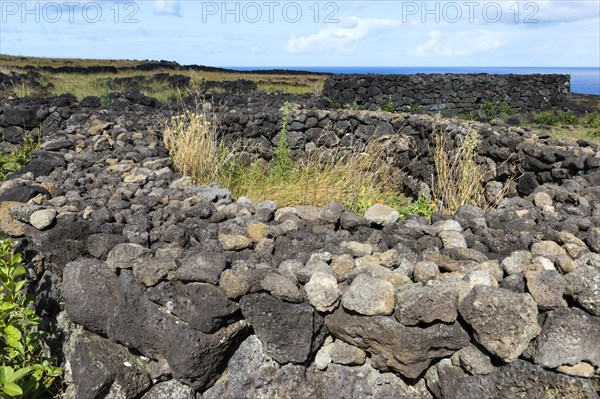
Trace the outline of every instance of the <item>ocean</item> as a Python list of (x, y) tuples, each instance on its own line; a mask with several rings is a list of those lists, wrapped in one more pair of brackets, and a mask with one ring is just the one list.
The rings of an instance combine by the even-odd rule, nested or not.
[(230, 67), (231, 69), (240, 70), (259, 70), (280, 69), (299, 70), (303, 71), (348, 74), (358, 73), (359, 74), (371, 73), (380, 74), (405, 74), (428, 73), (478, 73), (501, 74), (571, 74), (571, 91), (575, 93), (600, 95), (600, 67), (578, 68), (550, 67), (276, 67)]

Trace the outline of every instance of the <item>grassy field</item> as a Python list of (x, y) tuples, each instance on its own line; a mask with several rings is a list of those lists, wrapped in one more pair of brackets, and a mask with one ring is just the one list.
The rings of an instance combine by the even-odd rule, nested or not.
[(76, 66), (80, 67), (99, 66), (130, 67), (139, 65), (145, 61), (131, 60), (119, 60), (85, 59), (43, 58), (45, 57), (25, 57), (0, 54), (0, 65), (7, 67), (23, 68), (27, 66), (41, 67), (44, 66), (58, 67), (63, 66)]
[[(570, 111), (559, 112), (555, 111), (544, 111), (534, 114), (533, 122), (530, 126), (537, 129), (549, 130), (555, 137), (569, 141), (585, 140), (600, 144), (600, 97), (597, 98), (595, 104), (588, 104), (584, 111), (578, 109), (576, 112)], [(579, 101), (575, 95), (571, 103)]]
[[(276, 91), (295, 94), (303, 94), (307, 93), (320, 94), (327, 75), (305, 74), (293, 74), (275, 73), (271, 74), (229, 71), (207, 71), (187, 69), (165, 68), (149, 71), (142, 71), (133, 69), (147, 61), (121, 60), (58, 59), (48, 58), (22, 57), (6, 55), (0, 55), (0, 72), (5, 73), (12, 71), (23, 73), (27, 72), (27, 65), (37, 68), (48, 67), (88, 67), (107, 66), (119, 68), (117, 73), (60, 73), (38, 70), (41, 76), (40, 83), (47, 87), (46, 93), (35, 87), (25, 84), (18, 85), (8, 94), (20, 97), (38, 94), (50, 94), (57, 95), (69, 92), (75, 95), (79, 99), (88, 96), (101, 96), (106, 93), (108, 80), (116, 78), (139, 77), (149, 80), (142, 89), (143, 94), (157, 98), (160, 102), (166, 102), (177, 99), (181, 94), (185, 95), (188, 90), (193, 93), (198, 91), (202, 86), (203, 82), (214, 82), (233, 81), (239, 79), (245, 79), (255, 82), (258, 88), (270, 93)], [(167, 82), (152, 81), (152, 77), (159, 73), (188, 76), (192, 79), (189, 88), (177, 89), (169, 86)], [(126, 84), (116, 87), (111, 87), (109, 91), (116, 91), (126, 89)], [(219, 91), (218, 87), (213, 91)]]

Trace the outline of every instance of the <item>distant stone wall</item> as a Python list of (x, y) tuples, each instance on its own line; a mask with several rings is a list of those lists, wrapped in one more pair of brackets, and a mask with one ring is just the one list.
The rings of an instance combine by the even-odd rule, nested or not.
[(408, 110), (412, 107), (419, 107), (425, 110), (434, 111), (450, 110), (459, 113), (480, 110), (487, 101), (497, 105), (505, 104), (516, 110), (529, 111), (562, 106), (568, 100), (570, 91), (570, 75), (547, 74), (521, 75), (457, 74), (418, 74), (414, 75), (333, 75), (325, 82), (323, 94), (343, 106), (353, 106), (363, 109), (375, 110), (391, 105), (397, 110)]

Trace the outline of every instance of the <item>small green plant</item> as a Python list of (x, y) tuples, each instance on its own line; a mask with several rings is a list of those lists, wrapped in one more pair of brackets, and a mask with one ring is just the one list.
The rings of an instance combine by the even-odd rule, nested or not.
[(497, 111), (501, 114), (508, 115), (512, 115), (514, 112), (512, 108), (509, 104), (503, 103), (498, 106)]
[(291, 150), (287, 141), (287, 137), (288, 121), (291, 108), (291, 104), (286, 101), (283, 107), (282, 124), (279, 136), (279, 141), (276, 148), (273, 159), (273, 163), (269, 174), (271, 179), (275, 182), (281, 182), (290, 177), (290, 175), (294, 169), (294, 162), (291, 154)]
[(597, 130), (590, 131), (588, 134), (589, 137), (592, 138), (596, 139), (600, 138), (600, 129), (595, 129)]
[(570, 112), (559, 112), (558, 115), (558, 119), (560, 124), (568, 125), (572, 125), (577, 124), (580, 122), (578, 117), (574, 114)]
[(485, 113), (487, 119), (490, 120), (495, 116), (495, 107), (493, 102), (491, 101), (487, 100), (483, 103), (482, 107)]
[(388, 99), (384, 99), (381, 109), (383, 111), (392, 113), (396, 111), (396, 109), (393, 103)]
[(330, 103), (330, 104), (333, 109), (338, 109), (342, 108), (342, 106), (340, 102), (336, 99), (330, 98), (328, 99)]
[(400, 219), (403, 220), (408, 216), (423, 216), (430, 220), (432, 215), (436, 210), (435, 204), (424, 197), (420, 197), (415, 201), (410, 203), (404, 206), (399, 209), (400, 215)]
[(554, 125), (558, 124), (558, 119), (554, 111), (543, 111), (535, 115), (535, 117), (534, 122), (538, 124), (555, 126)]
[(111, 101), (109, 97), (109, 91), (108, 80), (104, 79), (101, 84), (101, 90), (100, 103), (103, 108), (107, 108), (111, 106)]
[(421, 110), (421, 105), (417, 103), (412, 103), (410, 106), (410, 112), (417, 112)]
[(58, 377), (62, 374), (62, 370), (52, 364), (53, 360), (44, 356), (43, 340), (44, 334), (38, 327), (40, 319), (33, 310), (33, 298), (24, 294), (25, 278), (27, 273), (20, 254), (14, 254), (11, 239), (0, 239), (0, 355), (1, 359), (0, 370), (0, 387), (3, 393), (11, 397), (24, 398), (39, 398), (50, 390)]
[(474, 121), (476, 120), (476, 116), (475, 112), (471, 111), (472, 112), (463, 113), (459, 115), (459, 118), (468, 121)]
[(29, 163), (31, 151), (39, 149), (41, 132), (40, 131), (37, 142), (31, 136), (26, 136), (24, 143), (12, 152), (8, 153), (0, 151), (0, 182), (5, 180), (7, 174), (19, 171), (26, 165)]

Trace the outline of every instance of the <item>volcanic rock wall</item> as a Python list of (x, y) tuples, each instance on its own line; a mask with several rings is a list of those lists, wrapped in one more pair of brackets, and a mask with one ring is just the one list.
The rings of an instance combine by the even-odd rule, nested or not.
[(457, 74), (418, 74), (414, 75), (333, 75), (326, 80), (323, 95), (345, 106), (353, 106), (363, 109), (380, 110), (384, 105), (392, 106), (397, 110), (409, 110), (411, 106), (430, 111), (448, 110), (460, 113), (480, 110), (487, 101), (495, 105), (506, 104), (515, 110), (532, 111), (553, 107), (559, 107), (565, 104), (569, 97), (570, 89), (570, 75), (519, 75)]
[[(596, 179), (599, 173), (595, 145), (582, 141), (572, 144), (571, 149), (547, 133), (529, 131), (522, 128), (473, 122), (466, 123), (454, 120), (447, 120), (420, 114), (341, 110), (303, 109), (297, 106), (291, 109), (288, 119), (287, 141), (295, 158), (301, 158), (314, 149), (346, 149), (350, 151), (363, 151), (369, 143), (377, 140), (388, 144), (387, 159), (397, 170), (398, 183), (412, 196), (427, 195), (435, 169), (431, 150), (433, 146), (432, 137), (434, 129), (445, 132), (456, 142), (460, 142), (470, 131), (478, 131), (479, 140), (477, 161), (488, 171), (486, 178), (490, 181), (505, 182), (512, 177), (517, 178), (518, 185), (514, 188), (522, 195), (530, 195), (539, 184), (559, 183), (576, 175), (588, 174)], [(268, 107), (223, 109), (218, 121), (220, 135), (229, 143), (235, 143), (253, 155), (258, 155), (265, 159), (270, 159), (278, 142), (281, 128), (282, 110), (278, 103)]]
[[(518, 189), (492, 212), (464, 205), (453, 218), (434, 215), (432, 223), (419, 216), (399, 221), (397, 211), (378, 204), (361, 216), (333, 203), (321, 208), (306, 206), (279, 209), (271, 200), (256, 204), (246, 198), (233, 199), (225, 188), (199, 185), (175, 172), (160, 136), (162, 124), (172, 111), (156, 108), (152, 100), (131, 94), (114, 97), (111, 109), (100, 109), (98, 99), (89, 98), (77, 103), (68, 95), (48, 100), (2, 101), (0, 108), (1, 146), (8, 148), (42, 125), (42, 145), (30, 164), (0, 187), (0, 229), (18, 240), (18, 249), (25, 252), (38, 311), (44, 318), (52, 349), (62, 360), (66, 373), (65, 398), (403, 398), (451, 398), (516, 397), (597, 398), (600, 357), (600, 192), (598, 148), (582, 142), (568, 144), (537, 132), (498, 126), (476, 125), (485, 144), (481, 163), (510, 164), (526, 170)], [(345, 122), (354, 127), (335, 137), (340, 140), (366, 126), (390, 128), (388, 132), (418, 143), (397, 151), (428, 159), (425, 143), (435, 123), (443, 123), (456, 138), (472, 127), (461, 121), (436, 121), (430, 117), (359, 112), (345, 115), (331, 111), (302, 111), (298, 107), (290, 120), (292, 130), (303, 134), (321, 124)], [(223, 124), (244, 136), (249, 125), (280, 124), (278, 117), (245, 119), (243, 109), (237, 109), (238, 120)], [(272, 148), (276, 134), (262, 136)], [(318, 140), (308, 138), (305, 145), (320, 146)], [(280, 104), (268, 113), (281, 116)]]

